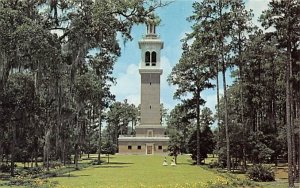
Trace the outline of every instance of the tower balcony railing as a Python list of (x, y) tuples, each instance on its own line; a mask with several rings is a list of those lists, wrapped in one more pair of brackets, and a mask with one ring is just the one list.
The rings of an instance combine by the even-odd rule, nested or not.
[(160, 38), (160, 35), (156, 34), (146, 34), (142, 35), (142, 39), (143, 38), (153, 39)]

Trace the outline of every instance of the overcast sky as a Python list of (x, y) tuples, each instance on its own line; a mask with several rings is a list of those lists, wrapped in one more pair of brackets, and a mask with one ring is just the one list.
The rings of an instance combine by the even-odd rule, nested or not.
[[(163, 74), (161, 77), (161, 101), (170, 111), (176, 104), (180, 102), (173, 99), (173, 95), (175, 90), (174, 86), (168, 85), (167, 78), (175, 64), (178, 62), (182, 52), (181, 49), (181, 44), (180, 40), (185, 36), (185, 33), (191, 32), (191, 24), (185, 19), (192, 15), (193, 10), (192, 6), (193, 0), (174, 0), (176, 1), (166, 7), (160, 8), (155, 12), (161, 17), (161, 23), (157, 30), (157, 32), (164, 43), (164, 48), (161, 52), (161, 67), (163, 70)], [(132, 31), (132, 35), (134, 39), (121, 46), (122, 50), (121, 56), (115, 64), (113, 74), (117, 81), (116, 85), (112, 87), (112, 93), (116, 96), (116, 100), (121, 101), (128, 98), (128, 102), (137, 105), (140, 103), (140, 76), (138, 70), (140, 61), (140, 51), (138, 47), (138, 41), (141, 40), (143, 34), (145, 34), (145, 25), (134, 26)], [(246, 0), (246, 9), (252, 9), (255, 16), (253, 19), (253, 24), (258, 24), (257, 19), (263, 10), (267, 9), (267, 5), (270, 0)], [(216, 98), (216, 89), (209, 89), (211, 90), (205, 90), (202, 94), (202, 98), (207, 101), (205, 105), (215, 112)], [(121, 40), (120, 43), (124, 43)], [(227, 76), (229, 80), (231, 79)]]

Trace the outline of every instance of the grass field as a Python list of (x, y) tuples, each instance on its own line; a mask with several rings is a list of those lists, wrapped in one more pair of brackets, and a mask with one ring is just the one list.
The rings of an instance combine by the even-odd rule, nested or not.
[[(44, 179), (39, 178), (30, 180), (36, 182), (30, 187), (39, 188), (50, 188), (54, 187), (63, 188), (152, 188), (156, 187), (167, 188), (198, 188), (207, 187), (213, 185), (214, 188), (219, 188), (221, 185), (223, 188), (230, 187), (255, 187), (278, 188), (287, 187), (286, 167), (281, 167), (276, 170), (276, 175), (277, 181), (273, 182), (255, 183), (248, 180), (244, 174), (231, 174), (217, 172), (217, 170), (208, 169), (204, 166), (199, 167), (192, 164), (190, 157), (186, 155), (179, 156), (177, 166), (162, 166), (164, 156), (148, 156), (126, 155), (115, 155), (110, 158), (110, 164), (105, 163), (101, 165), (92, 165), (88, 163), (97, 158), (94, 154), (90, 160), (85, 155), (80, 162), (80, 170), (75, 171), (73, 165), (50, 170), (56, 173), (57, 177)], [(0, 188), (8, 188), (8, 186), (1, 186), (1, 179), (0, 181)], [(30, 186), (13, 186), (19, 188), (28, 187)], [(167, 156), (169, 165), (170, 163), (171, 157)], [(214, 158), (210, 158), (205, 161), (210, 162)], [(18, 164), (19, 168), (21, 169), (22, 164)], [(106, 161), (108, 159), (103, 157), (101, 158)], [(27, 181), (28, 177), (23, 180)], [(55, 181), (55, 184), (50, 183)]]
[[(118, 155), (111, 158), (110, 164), (105, 164), (94, 166), (67, 174), (63, 177), (52, 178), (52, 180), (58, 182), (61, 187), (87, 187), (85, 188), (106, 187), (130, 188), (141, 187), (169, 187), (171, 188), (184, 186), (186, 187), (193, 186), (211, 181), (223, 178), (221, 176), (211, 171), (203, 169), (203, 168), (191, 165), (190, 158), (189, 156), (182, 156), (178, 157), (178, 166), (162, 166), (164, 156), (134, 156)], [(171, 157), (169, 157), (169, 162), (170, 164)]]

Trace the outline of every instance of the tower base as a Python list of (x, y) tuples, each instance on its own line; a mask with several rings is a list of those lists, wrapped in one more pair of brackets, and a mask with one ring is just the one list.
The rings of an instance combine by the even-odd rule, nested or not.
[(136, 136), (138, 137), (131, 136), (133, 137), (127, 136), (121, 136), (118, 138), (119, 148), (119, 154), (124, 154), (145, 155), (155, 155), (153, 154), (159, 155), (163, 155), (168, 153), (168, 147), (169, 137), (144, 137), (140, 136), (140, 137)]

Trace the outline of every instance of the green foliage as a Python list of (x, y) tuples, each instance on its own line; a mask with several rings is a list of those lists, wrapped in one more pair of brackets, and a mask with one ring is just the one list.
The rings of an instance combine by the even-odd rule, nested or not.
[[(99, 161), (96, 159), (94, 160), (93, 160), (89, 163), (92, 165), (99, 165)], [(100, 164), (104, 164), (106, 162), (104, 160), (100, 160)]]
[(182, 135), (181, 135), (178, 133), (171, 133), (170, 131), (169, 135), (169, 139), (170, 137), (168, 147), (169, 154), (170, 156), (174, 156), (176, 157), (181, 153), (182, 149), (181, 149), (183, 144), (182, 143), (182, 139), (183, 141)]
[[(262, 26), (266, 28), (274, 27), (276, 29), (268, 34), (272, 36), (278, 41), (276, 45), (278, 49), (282, 51), (283, 58), (285, 57), (284, 68), (285, 72), (281, 81), (284, 83), (285, 89), (285, 100), (283, 101), (286, 107), (283, 116), (285, 119), (284, 123), (286, 127), (287, 152), (288, 164), (288, 173), (289, 187), (294, 187), (294, 173), (295, 169), (294, 165), (296, 165), (293, 158), (295, 152), (294, 145), (296, 145), (294, 137), (294, 119), (298, 119), (300, 117), (294, 114), (295, 108), (298, 108), (300, 102), (295, 103), (294, 98), (299, 96), (300, 91), (298, 85), (299, 87), (299, 79), (293, 79), (298, 76), (300, 68), (299, 64), (295, 63), (300, 60), (298, 56), (299, 47), (300, 36), (299, 32), (294, 32), (294, 30), (298, 30), (298, 26), (300, 22), (299, 15), (300, 17), (300, 6), (299, 1), (295, 0), (281, 1), (276, 1), (274, 0), (269, 3), (269, 7), (261, 16)], [(300, 151), (298, 148), (298, 154)]]
[[(253, 160), (255, 163), (268, 162), (271, 160), (272, 154), (275, 152), (270, 148), (268, 147), (270, 146), (269, 144), (266, 136), (261, 132), (257, 132), (250, 134), (250, 135), (248, 139), (249, 145), (249, 147), (251, 152), (251, 156), (253, 159)], [(273, 141), (272, 143), (274, 143)]]
[(275, 175), (270, 166), (266, 166), (259, 164), (258, 165), (254, 165), (248, 169), (247, 174), (249, 178), (255, 181), (265, 181), (263, 182), (270, 181), (275, 181)]
[(169, 137), (170, 137), (168, 150), (170, 151), (172, 155), (177, 155), (180, 153), (188, 153), (187, 148), (188, 140), (192, 131), (192, 120), (195, 118), (193, 112), (189, 107), (189, 106), (183, 103), (184, 104), (179, 104), (175, 106), (175, 107), (170, 113), (170, 114), (167, 119), (167, 126), (168, 124), (167, 130)]
[[(107, 131), (107, 140), (112, 139), (113, 144), (117, 144), (117, 140), (119, 135), (130, 135), (134, 134), (133, 127), (136, 123), (138, 118), (138, 111), (137, 107), (133, 104), (129, 104), (126, 99), (124, 102), (115, 102), (109, 107), (109, 111), (107, 113), (107, 124), (108, 122)], [(131, 128), (130, 125), (130, 121), (131, 123)]]
[[(174, 94), (174, 98), (180, 99), (188, 94), (192, 95), (191, 99), (183, 100), (186, 104), (187, 103), (193, 104), (190, 107), (191, 111), (193, 109), (195, 113), (196, 121), (197, 132), (200, 132), (200, 105), (203, 105), (205, 101), (201, 97), (201, 93), (204, 89), (213, 88), (214, 86), (211, 82), (215, 75), (214, 67), (211, 63), (216, 57), (209, 49), (213, 47), (211, 41), (213, 40), (210, 36), (206, 36), (207, 31), (199, 30), (193, 33), (193, 37), (187, 37), (187, 39), (183, 41), (183, 45), (182, 46), (183, 52), (179, 62), (175, 67), (173, 67), (172, 71), (168, 78), (169, 83), (178, 86)], [(199, 134), (197, 134), (197, 142), (196, 146), (197, 150), (197, 165), (200, 165), (200, 141)], [(188, 44), (188, 39), (194, 38), (195, 39), (191, 45)]]
[(105, 1), (101, 2), (89, 0), (83, 1), (17, 1), (1, 0), (0, 7), (0, 134), (0, 150), (1, 160), (15, 160), (26, 162), (37, 159), (43, 156), (44, 164), (49, 168), (49, 160), (59, 159), (66, 163), (70, 162), (70, 154), (75, 154), (77, 160), (80, 150), (93, 151), (100, 141), (95, 135), (98, 130), (96, 124), (100, 125), (104, 110), (109, 106), (114, 97), (110, 92), (110, 86), (115, 82), (111, 75), (114, 63), (120, 54), (120, 46), (116, 37), (122, 35), (127, 41), (132, 39), (130, 32), (133, 25), (143, 23), (151, 16), (154, 10), (167, 4), (155, 0), (151, 1), (151, 7), (143, 0), (125, 1), (121, 3), (117, 1)]
[[(202, 109), (200, 120), (202, 128), (201, 128), (199, 133), (200, 139), (200, 157), (201, 161), (206, 158), (207, 158), (207, 154), (209, 154), (213, 153), (215, 146), (214, 136), (212, 132), (210, 127), (213, 123), (214, 121), (212, 115), (212, 111), (208, 108), (206, 107)], [(193, 160), (197, 160), (197, 130), (196, 130), (189, 136), (188, 147), (189, 153), (193, 154), (191, 156)]]
[(211, 161), (208, 165), (209, 168), (221, 168), (222, 167), (223, 168), (225, 166), (219, 165), (221, 164), (217, 161)]
[[(205, 125), (202, 131), (200, 133), (200, 154), (201, 161), (209, 156), (207, 155), (210, 154), (213, 152), (215, 145), (213, 138), (214, 137), (212, 132), (209, 126)], [(189, 141), (188, 145), (189, 153), (193, 154), (191, 156), (192, 159), (196, 161), (197, 160), (196, 139), (196, 131), (194, 131), (189, 140)]]
[(113, 155), (117, 152), (117, 148), (118, 149), (116, 145), (111, 142), (113, 141), (105, 141), (103, 145), (102, 146), (102, 151), (101, 153), (105, 154), (109, 154)]
[(37, 175), (43, 172), (43, 168), (41, 167), (32, 167), (34, 168), (29, 168), (27, 172), (27, 174), (32, 175)]
[(0, 167), (0, 171), (4, 173), (6, 173), (10, 172), (10, 165), (8, 164), (1, 164)]

